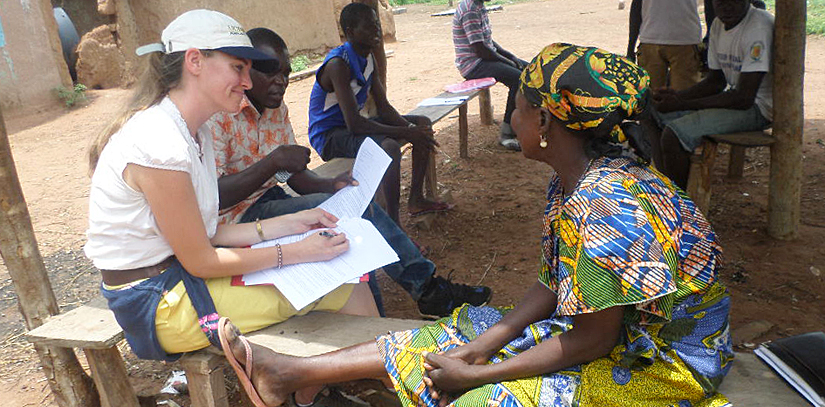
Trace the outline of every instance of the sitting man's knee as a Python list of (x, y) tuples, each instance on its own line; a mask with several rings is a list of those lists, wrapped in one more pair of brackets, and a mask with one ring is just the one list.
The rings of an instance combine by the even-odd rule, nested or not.
[(397, 140), (389, 138), (385, 138), (381, 143), (382, 149), (395, 160), (396, 158), (400, 158), (401, 154), (400, 152), (401, 146)]

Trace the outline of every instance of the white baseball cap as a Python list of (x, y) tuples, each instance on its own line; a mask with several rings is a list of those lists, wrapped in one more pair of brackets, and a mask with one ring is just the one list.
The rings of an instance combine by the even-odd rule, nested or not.
[(161, 43), (148, 44), (137, 48), (135, 53), (142, 55), (153, 52), (162, 52), (166, 54), (187, 50), (191, 48), (206, 50), (217, 50), (241, 58), (253, 60), (271, 60), (273, 57), (255, 49), (241, 25), (231, 17), (217, 11), (202, 9), (198, 9), (185, 12), (172, 21), (163, 31), (161, 37)]

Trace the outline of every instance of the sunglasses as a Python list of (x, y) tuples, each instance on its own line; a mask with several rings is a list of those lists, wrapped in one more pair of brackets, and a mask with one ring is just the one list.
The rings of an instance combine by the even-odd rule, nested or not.
[(274, 60), (257, 60), (253, 61), (251, 67), (255, 70), (262, 73), (267, 74), (271, 74), (275, 73), (279, 71), (281, 67), (280, 61), (272, 59)]

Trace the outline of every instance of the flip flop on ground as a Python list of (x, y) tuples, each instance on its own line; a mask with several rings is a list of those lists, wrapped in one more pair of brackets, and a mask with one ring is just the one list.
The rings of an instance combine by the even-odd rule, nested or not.
[(251, 347), (247, 339), (241, 335), (237, 337), (245, 347), (246, 362), (242, 368), (232, 351), (229, 342), (226, 337), (226, 324), (230, 321), (225, 316), (219, 319), (218, 330), (221, 346), (228, 361), (232, 367), (236, 374), (240, 383), (246, 392), (255, 407), (268, 407), (261, 398), (251, 381), (252, 375), (252, 352)]

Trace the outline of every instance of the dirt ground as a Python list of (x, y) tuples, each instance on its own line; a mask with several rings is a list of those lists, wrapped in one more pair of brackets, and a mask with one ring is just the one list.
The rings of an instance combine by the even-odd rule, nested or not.
[[(723, 151), (715, 170), (713, 199), (708, 216), (725, 248), (725, 264), (720, 276), (733, 294), (732, 328), (763, 320), (774, 324), (771, 329), (747, 340), (756, 342), (825, 328), (825, 302), (822, 272), (825, 262), (825, 208), (822, 204), (825, 193), (825, 107), (816, 102), (825, 88), (825, 39), (808, 37), (804, 166), (800, 239), (790, 242), (774, 241), (766, 235), (769, 155), (768, 149), (750, 149), (742, 181), (725, 180), (727, 152)], [(436, 127), (441, 147), (437, 167), (441, 192), (446, 192), (457, 206), (452, 212), (438, 215), (432, 225), (413, 223), (402, 213), (409, 234), (429, 249), (429, 256), (439, 267), (439, 273), (461, 282), (490, 285), (494, 290), (493, 305), (513, 305), (536, 277), (539, 255), (540, 220), (550, 168), (496, 146), (496, 128), (479, 124), (475, 101), (470, 105), (470, 159), (459, 159), (456, 117), (445, 118)], [(84, 157), (88, 139), (105, 125), (128, 95), (128, 90), (89, 91), (91, 103), (74, 111), (60, 108), (32, 111), (5, 112), (13, 151), (37, 236), (62, 310), (69, 310), (96, 296), (99, 277), (82, 254), (86, 222), (88, 182)], [(527, 60), (545, 45), (559, 41), (597, 46), (622, 54), (626, 47), (628, 10), (617, 10), (616, 1), (594, 0), (569, 1), (549, 0), (514, 4), (490, 15), (496, 41)], [(442, 11), (442, 7), (419, 5), (396, 17), (399, 41), (386, 46), (395, 53), (389, 60), (389, 98), (400, 112), (411, 111), (419, 100), (436, 95), (444, 85), (461, 81), (453, 62), (449, 17), (429, 17), (430, 12)], [(31, 347), (22, 337), (26, 330), (18, 311), (13, 286), (5, 269), (0, 265), (0, 391), (4, 396), (3, 406), (56, 406)], [(156, 394), (175, 366), (138, 361), (125, 351), (134, 384), (141, 394)], [(307, 146), (305, 113), (312, 79), (292, 83), (286, 96), (299, 142)], [(386, 277), (380, 279), (389, 316), (416, 318), (414, 303)], [(501, 119), (507, 89), (497, 85), (492, 92), (496, 119)], [(409, 183), (409, 167), (406, 163), (403, 186)], [(183, 405), (188, 405), (187, 397), (177, 399)], [(315, 155), (312, 166), (321, 163)]]

